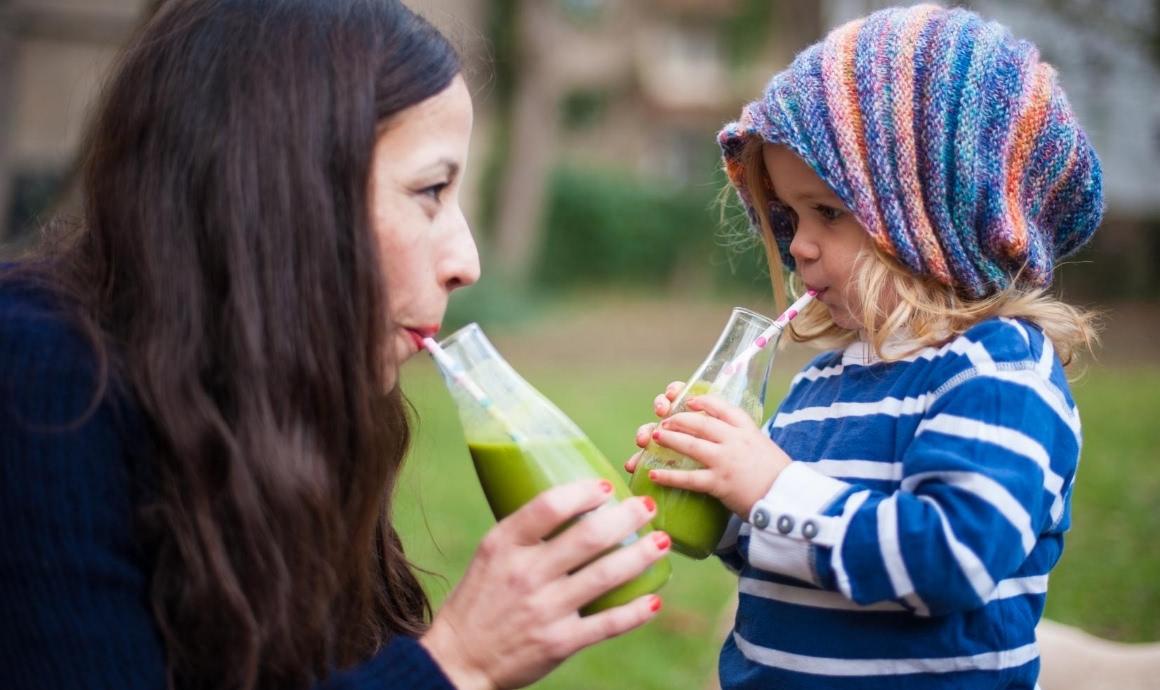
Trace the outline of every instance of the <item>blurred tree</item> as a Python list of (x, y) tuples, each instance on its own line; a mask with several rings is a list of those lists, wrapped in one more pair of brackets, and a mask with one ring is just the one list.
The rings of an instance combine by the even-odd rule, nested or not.
[(567, 96), (582, 90), (600, 90), (623, 76), (632, 64), (627, 57), (628, 47), (593, 29), (599, 27), (600, 3), (586, 3), (579, 13), (575, 7), (557, 2), (509, 0), (493, 0), (491, 30), (495, 46), (498, 135), (497, 144), (503, 150), (494, 152), (487, 171), (496, 178), (486, 183), (494, 194), (495, 207), (484, 207), (483, 221), (492, 241), (493, 263), (507, 282), (518, 287), (530, 278), (549, 177), (555, 162), (561, 105)]

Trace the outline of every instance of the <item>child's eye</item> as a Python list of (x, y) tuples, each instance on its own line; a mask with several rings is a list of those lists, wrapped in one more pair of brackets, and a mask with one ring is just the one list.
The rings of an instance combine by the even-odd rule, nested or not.
[(814, 206), (814, 210), (822, 217), (825, 222), (830, 223), (834, 222), (843, 216), (845, 212), (841, 209), (823, 204)]

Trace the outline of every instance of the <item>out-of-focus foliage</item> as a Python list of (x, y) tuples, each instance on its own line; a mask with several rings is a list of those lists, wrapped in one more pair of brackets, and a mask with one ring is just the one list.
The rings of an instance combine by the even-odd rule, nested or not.
[(769, 290), (762, 249), (740, 221), (730, 193), (725, 194), (724, 222), (720, 202), (725, 181), (721, 173), (705, 176), (712, 181), (699, 185), (679, 186), (643, 179), (615, 170), (566, 166), (556, 169), (551, 184), (535, 278), (537, 285), (548, 288), (566, 288), (587, 284), (637, 286), (652, 289), (672, 289), (677, 293), (708, 289), (716, 291)]

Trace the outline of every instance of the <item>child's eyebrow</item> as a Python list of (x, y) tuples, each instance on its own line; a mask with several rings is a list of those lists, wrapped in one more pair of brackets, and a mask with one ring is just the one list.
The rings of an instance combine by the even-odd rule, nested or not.
[(824, 191), (806, 191), (789, 195), (794, 201), (803, 202), (821, 202), (832, 203), (837, 200), (840, 205), (841, 201), (834, 192)]

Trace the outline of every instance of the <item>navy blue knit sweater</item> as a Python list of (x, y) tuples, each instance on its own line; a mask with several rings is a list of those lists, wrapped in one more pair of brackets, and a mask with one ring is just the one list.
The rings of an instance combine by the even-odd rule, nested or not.
[[(133, 405), (108, 396), (90, 416), (84, 416), (93, 390), (93, 356), (81, 332), (52, 310), (48, 298), (34, 291), (0, 283), (0, 623), (0, 688), (7, 690), (161, 690), (166, 687), (165, 649), (151, 610), (148, 593), (152, 556), (142, 542), (135, 517), (145, 485), (130, 451), (146, 447), (141, 424), (134, 421)], [(398, 637), (366, 662), (331, 676), (320, 688), (331, 690), (385, 689), (452, 690), (451, 685), (424, 649), (414, 639)]]

